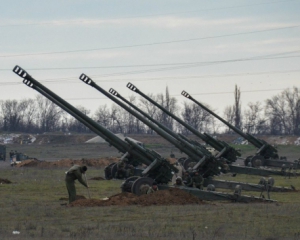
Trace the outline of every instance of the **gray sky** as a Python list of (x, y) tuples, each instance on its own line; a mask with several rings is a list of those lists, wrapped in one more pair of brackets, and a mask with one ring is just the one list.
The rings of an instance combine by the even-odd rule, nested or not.
[(233, 92), (236, 83), (242, 91), (241, 97), (243, 110), (249, 102), (263, 101), (287, 88), (299, 87), (300, 67), (300, 0), (268, 0), (260, 1), (256, 0), (174, 1), (164, 0), (139, 1), (59, 0), (45, 1), (37, 0), (1, 1), (0, 30), (0, 100), (32, 98), (39, 93), (23, 85), (21, 78), (12, 72), (13, 66), (18, 65), (25, 69), (29, 74), (60, 96), (75, 106), (80, 105), (94, 111), (100, 105), (106, 104), (109, 106), (113, 103), (96, 90), (82, 83), (78, 78), (82, 72), (89, 76), (107, 91), (112, 87), (127, 98), (134, 93), (125, 87), (128, 82), (132, 82), (144, 93), (163, 93), (168, 85), (170, 94), (178, 99), (179, 103), (186, 101), (180, 94), (183, 89), (201, 102), (208, 104), (222, 114), (226, 106), (233, 104)]

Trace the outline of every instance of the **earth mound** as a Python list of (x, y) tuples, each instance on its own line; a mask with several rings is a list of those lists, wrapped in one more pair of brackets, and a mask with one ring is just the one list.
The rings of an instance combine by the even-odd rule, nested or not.
[(4, 179), (0, 178), (0, 184), (8, 184), (13, 183), (7, 179)]
[(90, 199), (81, 199), (73, 202), (68, 206), (75, 207), (86, 207), (109, 206), (122, 206), (137, 205), (141, 206), (162, 205), (176, 205), (199, 204), (203, 204), (203, 202), (198, 198), (180, 189), (174, 188), (166, 190), (161, 190), (153, 193), (149, 195), (144, 195), (138, 196), (132, 193), (125, 192), (121, 193), (111, 196), (108, 200)]
[(108, 158), (88, 159), (75, 160), (71, 159), (64, 159), (56, 161), (49, 162), (45, 161), (41, 161), (33, 159), (29, 160), (22, 161), (22, 162), (16, 165), (16, 167), (35, 167), (42, 168), (63, 167), (70, 167), (74, 165), (84, 165), (92, 167), (104, 167), (108, 165), (113, 162), (117, 162), (120, 158), (112, 157), (106, 157)]
[(89, 180), (106, 180), (102, 177), (92, 177), (94, 178), (90, 178)]

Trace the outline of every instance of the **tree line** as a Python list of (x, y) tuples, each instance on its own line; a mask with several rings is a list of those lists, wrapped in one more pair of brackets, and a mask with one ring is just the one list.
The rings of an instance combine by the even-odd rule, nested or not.
[[(263, 102), (250, 102), (243, 111), (241, 107), (241, 92), (239, 86), (235, 86), (233, 105), (225, 107), (223, 114), (216, 113), (234, 126), (245, 132), (253, 134), (292, 135), (300, 135), (300, 95), (298, 87), (287, 89)], [(55, 132), (60, 131), (65, 132), (90, 133), (89, 129), (46, 98), (39, 94), (35, 99), (11, 100), (0, 100), (0, 130), (6, 132), (40, 133), (47, 132)], [(167, 87), (164, 94), (149, 94), (148, 96), (172, 113), (179, 117), (194, 128), (200, 131), (213, 134), (218, 133), (231, 133), (231, 130), (193, 102), (186, 102), (180, 107), (176, 98), (170, 96)], [(90, 110), (78, 105), (77, 109), (114, 133), (133, 134), (155, 134), (155, 132), (118, 105), (112, 104), (111, 106), (103, 105), (98, 107), (93, 115)], [(135, 96), (130, 96), (129, 101), (140, 108), (149, 115), (172, 130), (187, 135), (191, 133), (188, 130), (143, 98), (138, 98)], [(213, 111), (209, 105), (204, 105)]]

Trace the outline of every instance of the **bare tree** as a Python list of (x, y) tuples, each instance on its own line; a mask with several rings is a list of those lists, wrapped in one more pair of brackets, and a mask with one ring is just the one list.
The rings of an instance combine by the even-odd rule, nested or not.
[[(234, 110), (233, 106), (227, 106), (224, 111), (224, 119), (229, 123), (232, 125), (234, 125)], [(227, 131), (228, 133), (232, 132), (232, 131), (229, 127)]]
[[(83, 133), (90, 132), (89, 128), (87, 127), (82, 123), (76, 119), (72, 117), (71, 117), (68, 122), (68, 130), (74, 132)], [(91, 111), (82, 106), (76, 106), (77, 109), (84, 114), (84, 115), (89, 116), (90, 112)]]
[(299, 127), (300, 123), (300, 94), (298, 88), (294, 87), (293, 90), (286, 89), (281, 93), (271, 98), (266, 100), (266, 110), (265, 112), (269, 119), (270, 128), (271, 134), (300, 134), (300, 129)]
[(235, 119), (234, 117), (234, 124), (235, 122), (234, 126), (239, 129), (241, 129), (242, 125), (241, 118), (241, 104), (240, 100), (241, 94), (240, 88), (237, 87), (237, 85), (235, 85), (235, 90), (234, 94), (235, 98), (235, 103), (233, 107)]
[(22, 117), (20, 113), (21, 109), (21, 105), (19, 104), (17, 100), (6, 100), (0, 102), (0, 106), (3, 117), (3, 130), (6, 131), (20, 131), (21, 125), (20, 127), (21, 120), (22, 122)]
[(41, 131), (46, 132), (59, 130), (59, 123), (63, 110), (57, 106), (51, 101), (39, 94), (36, 98), (38, 108), (37, 119), (39, 127), (40, 127)]
[(253, 134), (260, 134), (266, 131), (267, 127), (266, 125), (266, 121), (263, 117), (263, 107), (262, 107), (260, 102), (252, 103), (251, 102), (248, 104), (248, 108), (244, 113), (244, 124), (246, 132)]
[[(211, 114), (210, 114), (205, 110), (198, 106), (197, 104), (184, 102), (184, 104), (183, 108), (181, 112), (181, 116), (183, 121), (191, 126), (197, 130), (201, 132), (210, 132), (212, 125), (211, 125), (213, 120)], [(190, 134), (190, 132), (184, 127), (180, 125), (178, 125), (178, 129), (184, 134)], [(206, 105), (206, 107), (208, 107), (209, 108), (210, 107)]]
[(107, 128), (111, 128), (112, 122), (110, 109), (108, 109), (107, 105), (99, 106), (95, 113), (94, 117), (98, 123), (99, 123), (103, 126)]

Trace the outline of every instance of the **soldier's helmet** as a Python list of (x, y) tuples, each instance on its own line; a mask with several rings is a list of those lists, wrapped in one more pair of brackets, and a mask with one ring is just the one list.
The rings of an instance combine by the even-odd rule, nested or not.
[(207, 187), (207, 191), (215, 191), (215, 186), (213, 184), (209, 184)]
[(282, 167), (285, 167), (287, 165), (283, 164), (282, 163)]
[(182, 178), (181, 177), (177, 177), (176, 179), (176, 183), (182, 183)]
[(87, 171), (87, 167), (85, 166), (83, 166), (82, 169), (85, 173)]

